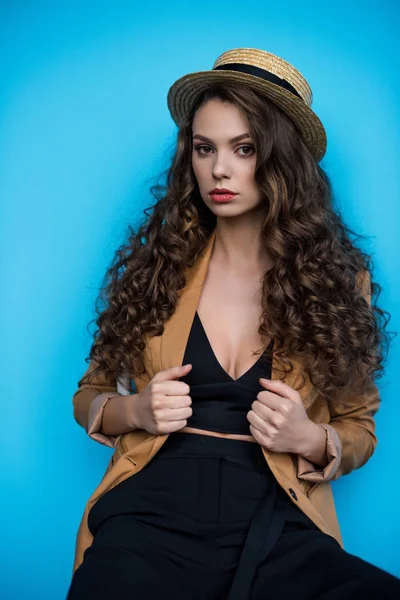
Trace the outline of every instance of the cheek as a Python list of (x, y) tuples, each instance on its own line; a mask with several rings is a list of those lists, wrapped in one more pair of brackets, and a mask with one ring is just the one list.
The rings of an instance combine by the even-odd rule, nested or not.
[(251, 162), (250, 164), (246, 164), (244, 167), (243, 172), (243, 176), (246, 177), (247, 181), (255, 186), (256, 186), (255, 175), (255, 163)]
[(255, 171), (254, 166), (245, 165), (247, 166), (241, 172), (241, 176), (240, 176), (243, 186), (248, 190), (249, 196), (259, 199), (259, 185), (255, 179)]
[(206, 168), (205, 163), (202, 163), (197, 160), (198, 161), (194, 160), (192, 162), (192, 166), (193, 172), (196, 178), (199, 185), (201, 185), (201, 182), (206, 179), (209, 175), (207, 171), (207, 166)]
[(192, 161), (192, 169), (194, 174), (196, 178), (198, 178), (200, 174), (199, 171), (200, 171), (198, 162), (193, 156)]

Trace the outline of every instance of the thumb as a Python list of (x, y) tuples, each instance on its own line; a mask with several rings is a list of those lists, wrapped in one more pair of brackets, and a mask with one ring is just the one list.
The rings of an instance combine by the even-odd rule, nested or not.
[(166, 380), (177, 379), (181, 377), (185, 374), (189, 372), (192, 367), (191, 363), (180, 366), (180, 365), (172, 367), (163, 371), (161, 371), (156, 375), (157, 380)]
[(259, 378), (259, 382), (265, 389), (283, 397), (285, 397), (298, 403), (298, 404), (302, 404), (302, 400), (299, 392), (295, 390), (287, 384), (282, 381), (278, 379), (273, 380), (264, 378)]

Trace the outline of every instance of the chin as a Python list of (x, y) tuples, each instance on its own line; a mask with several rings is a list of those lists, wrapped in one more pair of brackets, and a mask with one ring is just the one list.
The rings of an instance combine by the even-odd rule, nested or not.
[(239, 215), (254, 211), (255, 207), (251, 206), (245, 208), (242, 204), (240, 207), (237, 203), (235, 207), (234, 201), (232, 202), (220, 203), (213, 203), (211, 204), (207, 203), (207, 207), (213, 212), (220, 213), (222, 209), (225, 212), (229, 211), (231, 214)]

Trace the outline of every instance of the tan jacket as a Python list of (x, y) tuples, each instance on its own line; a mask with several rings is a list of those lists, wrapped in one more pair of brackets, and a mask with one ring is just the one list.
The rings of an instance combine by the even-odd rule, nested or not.
[[(307, 383), (300, 393), (309, 418), (323, 426), (327, 434), (327, 451), (329, 462), (325, 468), (319, 468), (299, 455), (287, 453), (277, 453), (263, 449), (265, 459), (277, 480), (292, 501), (324, 532), (334, 537), (343, 546), (330, 482), (364, 465), (374, 452), (377, 442), (373, 417), (378, 409), (380, 400), (377, 386), (373, 384), (361, 394), (346, 393), (346, 409), (340, 401), (329, 410), (307, 377)], [(88, 433), (94, 439), (115, 449), (102, 480), (87, 502), (77, 535), (74, 572), (81, 563), (86, 549), (91, 545), (93, 538), (87, 526), (88, 513), (95, 502), (104, 494), (123, 480), (140, 471), (155, 456), (169, 435), (154, 435), (140, 429), (115, 437), (100, 434), (102, 410), (109, 398), (121, 392), (120, 384), (109, 386), (103, 376), (97, 376), (94, 383), (82, 385), (73, 396), (74, 416), (79, 423), (87, 427)], [(146, 373), (135, 379), (136, 391), (141, 392), (157, 372), (182, 364), (186, 344), (205, 278), (215, 238), (215, 229), (202, 255), (187, 273), (187, 284), (179, 293), (179, 300), (174, 314), (166, 324), (162, 335), (148, 338), (144, 352)], [(293, 388), (301, 376), (301, 364), (291, 356), (295, 369), (284, 381)], [(367, 301), (371, 304), (369, 272), (365, 272), (361, 282), (362, 292)], [(277, 357), (273, 355), (271, 379), (276, 378)], [(86, 373), (94, 369), (94, 365), (90, 364)]]

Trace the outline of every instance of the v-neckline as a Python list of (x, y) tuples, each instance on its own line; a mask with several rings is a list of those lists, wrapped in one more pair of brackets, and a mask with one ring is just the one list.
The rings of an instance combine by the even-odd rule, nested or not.
[[(262, 355), (259, 356), (257, 360), (246, 372), (242, 374), (239, 378), (235, 379), (223, 368), (214, 351), (212, 347), (204, 327), (197, 310), (196, 309), (195, 315), (202, 329), (203, 333), (208, 345), (214, 359), (218, 366), (222, 372), (227, 377), (233, 382), (237, 383), (251, 372), (257, 365), (261, 359)], [(271, 339), (270, 346), (272, 342)]]

